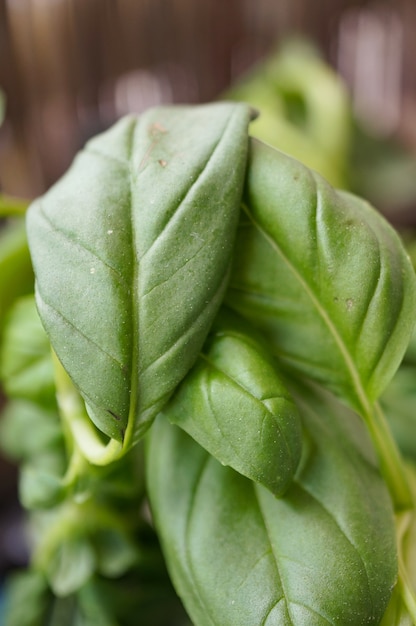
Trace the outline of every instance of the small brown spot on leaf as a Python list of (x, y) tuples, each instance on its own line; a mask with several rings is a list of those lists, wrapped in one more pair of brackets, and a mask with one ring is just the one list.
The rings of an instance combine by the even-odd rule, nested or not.
[(118, 421), (122, 420), (121, 419), (118, 415), (115, 414), (112, 410), (108, 409), (107, 408), (107, 412)]
[(150, 127), (150, 133), (152, 136), (156, 135), (160, 133), (166, 133), (167, 131), (167, 129), (161, 124), (157, 122), (154, 122)]

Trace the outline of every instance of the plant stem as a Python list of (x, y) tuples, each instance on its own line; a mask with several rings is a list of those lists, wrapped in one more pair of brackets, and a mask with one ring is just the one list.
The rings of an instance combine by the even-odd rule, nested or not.
[(402, 598), (407, 610), (412, 618), (412, 622), (416, 624), (416, 597), (413, 588), (412, 582), (409, 577), (403, 553), (403, 547), (406, 533), (408, 532), (414, 512), (407, 511), (399, 514), (396, 517), (397, 538), (398, 550), (398, 563), (399, 567), (398, 586), (400, 590), (400, 594)]
[(376, 403), (372, 411), (366, 412), (366, 421), (379, 458), (380, 469), (388, 487), (391, 495), (396, 513), (396, 527), (398, 562), (398, 588), (403, 602), (412, 619), (412, 623), (416, 624), (416, 597), (414, 587), (409, 577), (408, 570), (403, 553), (405, 538), (416, 512), (414, 492), (411, 487), (411, 483), (403, 460), (391, 433), (390, 429), (380, 405)]
[(412, 509), (414, 508), (414, 502), (401, 455), (394, 440), (387, 422), (382, 410), (378, 403), (374, 403), (373, 410), (366, 410), (364, 417), (366, 422), (379, 459), (380, 466), (380, 470), (387, 484), (394, 506), (396, 512)]
[(97, 465), (105, 465), (120, 458), (125, 452), (123, 444), (113, 439), (105, 443), (100, 439), (86, 411), (84, 401), (73, 384), (67, 373), (56, 356), (54, 355), (56, 389), (57, 389), (57, 399), (67, 438), (67, 446), (72, 457), (70, 466), (67, 473), (67, 481), (69, 476), (73, 481), (77, 468), (81, 467), (80, 454), (90, 463)]

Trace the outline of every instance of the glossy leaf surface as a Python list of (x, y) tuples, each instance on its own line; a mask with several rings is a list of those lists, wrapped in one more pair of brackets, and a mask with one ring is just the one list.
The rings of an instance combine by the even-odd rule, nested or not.
[(353, 196), (335, 191), (321, 178), (297, 162), (265, 145), (252, 141), (245, 195), (245, 205), (238, 235), (238, 243), (231, 285), (226, 302), (244, 315), (265, 332), (281, 362), (300, 373), (321, 382), (346, 400), (361, 413), (380, 395), (392, 377), (404, 353), (413, 325), (416, 292), (413, 270), (396, 233), (367, 203)]
[(245, 105), (218, 104), (210, 106), (151, 109), (139, 118), (125, 118), (109, 131), (88, 143), (64, 178), (28, 210), (29, 241), (37, 278), (37, 302), (40, 314), (56, 353), (86, 401), (90, 417), (103, 432), (118, 441), (139, 437), (194, 362), (221, 302), (226, 284), (237, 223), (246, 163), (247, 129), (250, 113)]
[(384, 613), (396, 576), (395, 537), (392, 507), (386, 489), (376, 469), (363, 425), (353, 413), (341, 408), (336, 401), (303, 391), (301, 412), (305, 425), (305, 447), (300, 469), (293, 485), (282, 498), (276, 499), (270, 492), (219, 463), (179, 429), (171, 426), (162, 416), (158, 418), (150, 434), (148, 476), (151, 505), (171, 575), (179, 594), (196, 626), (285, 626), (336, 625), (378, 623)]
[(163, 413), (169, 420), (182, 428), (224, 465), (229, 465), (244, 475), (264, 485), (277, 495), (283, 493), (291, 482), (300, 458), (302, 437), (298, 411), (290, 394), (278, 373), (275, 362), (265, 346), (244, 320), (223, 310), (214, 324), (212, 331), (196, 364), (166, 407)]

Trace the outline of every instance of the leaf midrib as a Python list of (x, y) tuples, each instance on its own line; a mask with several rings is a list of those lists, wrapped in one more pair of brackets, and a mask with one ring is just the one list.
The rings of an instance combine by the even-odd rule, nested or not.
[(363, 415), (367, 415), (371, 410), (367, 396), (365, 392), (358, 372), (354, 365), (354, 362), (341, 336), (337, 330), (336, 326), (314, 292), (295, 266), (277, 243), (255, 219), (246, 203), (242, 203), (242, 209), (246, 214), (260, 234), (280, 257), (295, 277), (306, 293), (311, 301), (314, 307), (328, 329), (336, 344), (346, 365), (347, 371), (349, 372), (357, 398), (360, 404)]

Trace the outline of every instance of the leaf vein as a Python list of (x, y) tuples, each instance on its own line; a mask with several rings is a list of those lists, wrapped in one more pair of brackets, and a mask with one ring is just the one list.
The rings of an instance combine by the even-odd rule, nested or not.
[(125, 367), (116, 357), (112, 355), (101, 346), (97, 342), (87, 335), (72, 322), (60, 311), (52, 304), (47, 302), (39, 291), (39, 287), (37, 287), (37, 296), (41, 301), (44, 306), (49, 309), (57, 316), (66, 324), (72, 328), (77, 334), (84, 338), (87, 342), (91, 344), (111, 360), (124, 372)]
[(252, 220), (254, 226), (283, 261), (302, 287), (333, 338), (345, 363), (362, 409), (366, 415), (370, 412), (369, 402), (363, 387), (362, 382), (356, 369), (351, 355), (347, 348), (343, 339), (327, 311), (322, 306), (317, 296), (295, 266), (289, 259), (279, 244), (261, 226), (258, 222), (256, 222), (247, 205), (243, 204), (243, 208)]
[(112, 273), (116, 275), (119, 280), (124, 286), (125, 288), (129, 288), (128, 282), (124, 276), (116, 268), (100, 257), (97, 253), (84, 243), (79, 242), (72, 236), (58, 227), (56, 225), (46, 213), (40, 202), (39, 205), (39, 212), (56, 234), (76, 248), (88, 253), (95, 259), (97, 260)]

